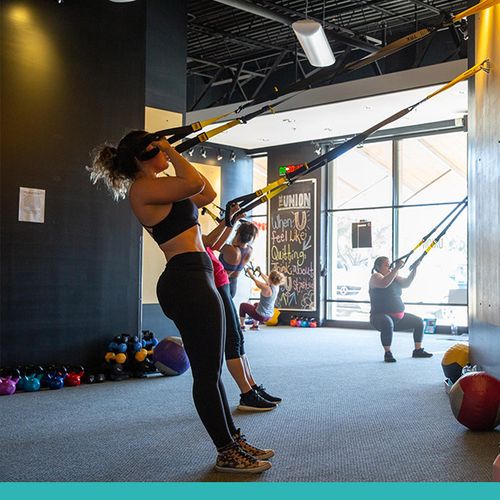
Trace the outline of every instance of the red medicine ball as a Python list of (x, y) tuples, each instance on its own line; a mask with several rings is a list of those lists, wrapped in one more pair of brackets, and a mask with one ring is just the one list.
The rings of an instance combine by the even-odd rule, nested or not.
[(459, 422), (471, 430), (475, 431), (492, 430), (500, 424), (500, 381), (494, 377), (483, 371), (478, 372), (471, 372), (459, 378), (457, 382), (452, 386), (449, 395), (451, 407), (454, 415)]

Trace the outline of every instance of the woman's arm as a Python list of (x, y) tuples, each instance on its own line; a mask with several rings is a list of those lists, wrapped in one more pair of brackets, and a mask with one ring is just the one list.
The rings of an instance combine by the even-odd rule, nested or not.
[(141, 203), (147, 205), (159, 205), (171, 203), (191, 197), (201, 192), (205, 187), (205, 182), (196, 169), (165, 140), (162, 140), (155, 143), (161, 150), (167, 154), (174, 168), (176, 175), (174, 176), (157, 178), (138, 178), (132, 185), (130, 191), (135, 193), (139, 198)]
[[(212, 250), (216, 250), (220, 251), (222, 247), (226, 242), (234, 228), (226, 226), (226, 221), (222, 220), (213, 231), (208, 234), (203, 236), (203, 242), (205, 246), (209, 246)], [(241, 208), (236, 202), (230, 209), (231, 216)], [(235, 219), (238, 220), (245, 216), (245, 213), (242, 213)], [(205, 243), (206, 240), (209, 243)]]
[[(219, 240), (221, 240), (224, 233), (228, 228), (226, 226), (224, 221), (221, 221), (211, 232), (206, 235), (202, 235), (203, 245), (209, 247), (213, 250), (220, 250), (220, 245), (218, 245)], [(229, 228), (230, 230), (233, 228)]]
[(369, 284), (369, 288), (386, 288), (391, 285), (394, 280), (398, 275), (399, 270), (403, 267), (404, 263), (401, 261), (397, 261), (394, 268), (386, 275), (379, 273), (375, 273), (371, 276)]
[(420, 263), (417, 263), (410, 273), (406, 278), (399, 277), (397, 278), (402, 288), (407, 288), (410, 286), (414, 279), (416, 275), (416, 271)]
[(269, 293), (270, 291), (272, 294), (271, 288), (268, 283), (261, 280), (257, 279), (251, 269), (247, 269), (247, 274), (254, 282), (257, 287), (263, 292)]
[(199, 176), (204, 180), (205, 186), (203, 190), (198, 194), (190, 198), (195, 204), (195, 205), (200, 208), (209, 204), (216, 198), (217, 194), (208, 180), (204, 175), (198, 172)]

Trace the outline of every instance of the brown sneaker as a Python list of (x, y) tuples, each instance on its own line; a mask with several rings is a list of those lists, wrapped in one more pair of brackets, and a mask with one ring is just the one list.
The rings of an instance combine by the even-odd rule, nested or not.
[(267, 461), (261, 461), (241, 449), (241, 448), (237, 443), (233, 443), (231, 446), (224, 450), (219, 452), (216, 461), (215, 470), (220, 472), (235, 473), (261, 473), (271, 468), (271, 463)]
[(241, 434), (240, 429), (238, 429), (236, 434), (233, 436), (236, 442), (244, 452), (248, 453), (254, 457), (259, 460), (266, 460), (273, 457), (275, 454), (273, 450), (269, 449), (260, 449), (248, 443), (246, 439), (245, 435)]

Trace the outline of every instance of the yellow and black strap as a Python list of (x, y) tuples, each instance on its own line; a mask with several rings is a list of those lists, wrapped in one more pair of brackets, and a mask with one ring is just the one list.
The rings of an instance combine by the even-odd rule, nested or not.
[(437, 230), (443, 224), (461, 207), (469, 201), (467, 195), (464, 199), (457, 203), (453, 209), (440, 221), (425, 235), (421, 238), (419, 242), (406, 254), (397, 258), (391, 263), (391, 267), (396, 262), (402, 260), (406, 263), (411, 255), (427, 241)]
[[(299, 178), (327, 164), (366, 140), (368, 137), (381, 128), (395, 121), (409, 113), (419, 105), (442, 92), (451, 87), (459, 82), (469, 78), (481, 70), (488, 71), (489, 65), (488, 58), (472, 67), (437, 90), (428, 95), (418, 102), (397, 112), (361, 133), (355, 136), (308, 163), (304, 163), (302, 167), (292, 172), (285, 174), (285, 176), (262, 189), (250, 194), (244, 195), (229, 202), (226, 207), (226, 214), (225, 219), (227, 225), (232, 226), (235, 217), (242, 212), (251, 210), (260, 204), (264, 203), (284, 190)], [(238, 203), (242, 208), (231, 217), (228, 208), (234, 203)]]
[(427, 247), (419, 258), (414, 262), (410, 265), (409, 270), (411, 271), (420, 264), (426, 255), (436, 246), (439, 241), (446, 233), (451, 226), (460, 215), (467, 206), (468, 204), (467, 200), (463, 201), (457, 207), (461, 207), (455, 215), (451, 220), (444, 228), (433, 240)]

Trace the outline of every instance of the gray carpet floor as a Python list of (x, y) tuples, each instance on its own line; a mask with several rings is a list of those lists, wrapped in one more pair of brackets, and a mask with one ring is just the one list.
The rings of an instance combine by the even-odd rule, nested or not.
[(246, 348), (257, 382), (265, 385), (270, 392), (283, 397), (283, 403), (274, 411), (263, 413), (241, 413), (237, 411), (238, 390), (226, 370), (223, 376), (236, 423), (254, 444), (275, 449), (272, 469), (261, 475), (220, 474), (213, 471), (214, 450), (196, 414), (191, 398), (191, 372), (178, 377), (155, 377), (33, 393), (21, 393), (0, 399), (0, 424), (2, 431), (0, 451), (0, 481), (188, 481), (325, 482), (490, 481), (491, 465), (497, 454), (500, 432), (471, 432), (456, 421), (451, 412), (445, 391), (440, 363), (442, 355), (458, 338), (435, 335), (426, 335), (425, 346), (436, 354), (432, 359), (411, 359), (412, 341), (410, 333), (396, 333), (392, 349), (398, 363), (384, 364), (377, 332), (323, 328), (307, 329), (271, 327), (246, 334)]

